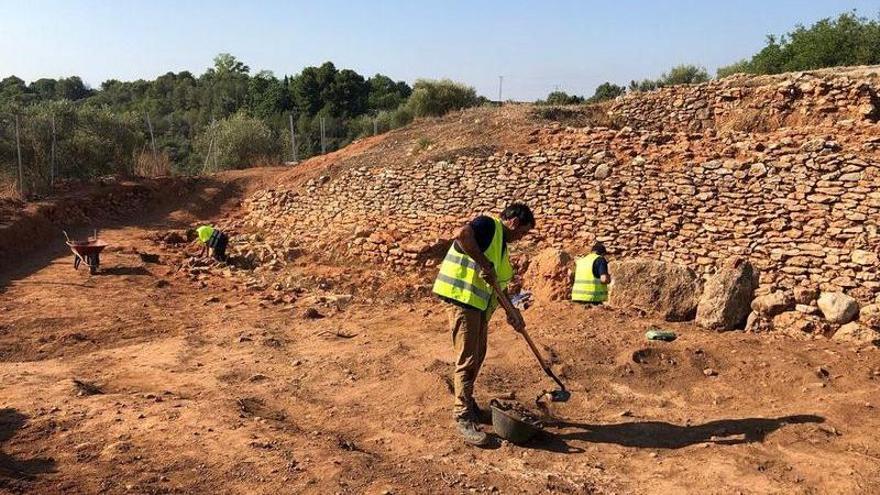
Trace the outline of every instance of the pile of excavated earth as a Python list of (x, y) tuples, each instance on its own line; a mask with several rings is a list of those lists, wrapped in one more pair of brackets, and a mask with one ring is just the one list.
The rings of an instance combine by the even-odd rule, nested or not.
[[(197, 179), (115, 180), (33, 204), (0, 203), (0, 461), (0, 490), (15, 493), (743, 493), (880, 493), (880, 391), (880, 267), (880, 97), (880, 67), (862, 67), (758, 77), (744, 76), (632, 94), (589, 108), (517, 105), (463, 110), (356, 142), (343, 149), (290, 167), (240, 170)], [(517, 276), (510, 290), (531, 292), (534, 304), (523, 313), (530, 333), (573, 396), (539, 411), (532, 399), (552, 386), (522, 340), (498, 316), (491, 322), (489, 353), (475, 391), (480, 404), (503, 398), (545, 429), (524, 446), (500, 441), (487, 449), (468, 448), (457, 436), (451, 418), (453, 353), (446, 305), (430, 294), (436, 270), (460, 225), (481, 213), (495, 214), (512, 201), (525, 201), (536, 213), (537, 228), (511, 248)], [(613, 283), (608, 306), (593, 308), (569, 303), (574, 263), (597, 239), (609, 247)], [(106, 243), (99, 275), (74, 270), (60, 230), (81, 238), (97, 229)], [(201, 258), (190, 228), (211, 223), (230, 235), (228, 264)], [(675, 332), (673, 342), (646, 340), (646, 330)]]

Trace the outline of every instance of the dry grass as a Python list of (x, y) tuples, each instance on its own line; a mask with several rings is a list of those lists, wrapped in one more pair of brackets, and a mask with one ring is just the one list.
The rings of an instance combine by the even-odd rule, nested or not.
[(621, 119), (609, 113), (612, 101), (584, 105), (550, 106), (542, 107), (535, 107), (530, 115), (535, 118), (557, 122), (572, 127), (605, 127), (619, 130), (623, 125)]
[(170, 176), (172, 163), (169, 155), (164, 151), (154, 155), (153, 153), (144, 151), (137, 158), (134, 168), (134, 174), (143, 177), (151, 177)]
[(0, 175), (0, 198), (13, 198), (18, 199), (19, 197), (16, 181), (14, 178), (8, 176)]

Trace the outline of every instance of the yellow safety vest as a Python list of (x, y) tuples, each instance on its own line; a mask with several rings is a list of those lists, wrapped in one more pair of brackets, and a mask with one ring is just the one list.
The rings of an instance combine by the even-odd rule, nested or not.
[(579, 258), (576, 262), (575, 280), (572, 291), (572, 300), (584, 302), (605, 302), (608, 298), (608, 286), (593, 275), (593, 266), (595, 261), (601, 257), (598, 254), (592, 253), (585, 257)]
[(201, 226), (196, 229), (196, 231), (199, 241), (206, 244), (213, 234), (215, 230), (212, 226)]
[[(479, 266), (471, 257), (458, 251), (453, 243), (450, 247), (441, 266), (433, 287), (433, 293), (454, 300), (483, 311), (493, 310), (497, 304), (497, 298), (493, 297), (493, 289), (482, 278), (479, 274)], [(513, 269), (509, 259), (508, 249), (503, 249), (504, 226), (500, 220), (493, 217), (495, 224), (493, 239), (488, 247), (483, 253), (494, 266), (498, 283), (502, 290), (507, 286), (513, 276)]]

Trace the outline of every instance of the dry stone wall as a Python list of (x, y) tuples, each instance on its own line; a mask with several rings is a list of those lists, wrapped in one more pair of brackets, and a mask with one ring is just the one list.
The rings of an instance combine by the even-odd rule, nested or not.
[(877, 119), (880, 115), (880, 109), (874, 72), (880, 72), (879, 68), (866, 68), (859, 71), (844, 72), (839, 75), (804, 73), (787, 74), (776, 76), (752, 77), (741, 75), (697, 85), (681, 85), (643, 93), (629, 93), (614, 102), (609, 113), (625, 125), (640, 128), (673, 131), (699, 131), (712, 128), (768, 129), (788, 125), (800, 125), (808, 123), (834, 123), (845, 120)]
[(747, 256), (761, 273), (759, 295), (772, 288), (817, 287), (824, 291), (843, 290), (866, 303), (880, 296), (880, 271), (877, 254), (880, 237), (880, 128), (866, 116), (845, 122), (781, 129), (761, 134), (714, 130), (670, 132), (647, 129), (566, 128), (551, 125), (534, 130), (535, 153), (527, 154), (500, 152), (488, 157), (461, 156), (451, 160), (424, 162), (415, 167), (386, 164), (351, 169), (310, 181), (304, 188), (266, 190), (249, 199), (249, 224), (335, 256), (399, 268), (433, 266), (440, 259), (457, 227), (477, 213), (497, 213), (511, 201), (524, 201), (534, 208), (539, 227), (519, 251), (555, 246), (581, 255), (596, 238), (607, 242), (616, 257), (642, 256), (684, 264), (708, 276), (727, 256)]

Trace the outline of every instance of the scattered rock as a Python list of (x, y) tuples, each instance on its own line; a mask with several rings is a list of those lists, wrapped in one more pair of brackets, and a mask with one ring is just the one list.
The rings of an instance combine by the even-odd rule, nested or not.
[(820, 296), (817, 302), (818, 307), (827, 320), (832, 323), (843, 324), (851, 322), (858, 314), (859, 310), (859, 306), (857, 301), (851, 297), (839, 292), (835, 293), (824, 292)]
[(811, 315), (819, 315), (820, 313), (819, 309), (815, 306), (800, 304), (795, 304), (795, 311), (806, 314)]
[(703, 374), (708, 377), (714, 376), (718, 376), (718, 372), (712, 368), (706, 368), (703, 370)]
[(696, 315), (696, 323), (705, 328), (716, 330), (732, 330), (744, 324), (750, 312), (749, 304), (758, 285), (758, 276), (751, 263), (747, 259), (738, 257), (727, 260), (717, 273), (707, 281), (698, 305)]
[(776, 291), (766, 295), (757, 297), (751, 303), (752, 310), (762, 316), (771, 318), (783, 312), (791, 310), (794, 306), (794, 301), (791, 296), (781, 291)]
[(829, 325), (820, 318), (816, 316), (806, 315), (796, 311), (786, 311), (775, 316), (772, 320), (772, 330), (795, 337), (803, 337), (806, 335), (823, 335), (829, 332)]
[(832, 337), (833, 340), (859, 344), (872, 344), (877, 345), (880, 341), (880, 333), (863, 325), (858, 322), (851, 322), (841, 326)]
[(310, 307), (305, 310), (303, 314), (303, 318), (308, 319), (317, 319), (325, 317), (315, 308), (311, 307)]

